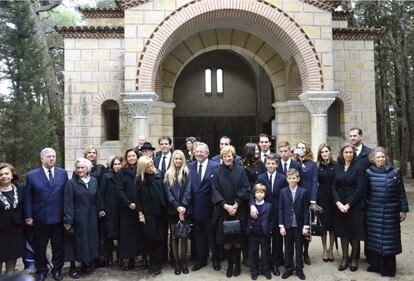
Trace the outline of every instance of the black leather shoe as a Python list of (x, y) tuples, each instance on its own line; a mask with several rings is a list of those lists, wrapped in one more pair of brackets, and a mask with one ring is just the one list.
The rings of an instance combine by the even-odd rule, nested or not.
[(213, 261), (213, 268), (216, 272), (217, 271), (221, 270), (221, 265), (219, 261)]
[(45, 273), (41, 273), (37, 275), (36, 281), (44, 281), (46, 278), (46, 274)]
[(73, 279), (79, 279), (80, 277), (80, 276), (79, 272), (75, 269), (70, 269), (69, 272), (69, 276)]
[(304, 259), (304, 263), (308, 265), (311, 265), (311, 261), (309, 255), (308, 254), (304, 254), (303, 259)]
[(189, 272), (189, 271), (186, 265), (185, 266), (183, 265), (181, 269), (181, 272), (184, 274), (188, 274)]
[(257, 280), (258, 276), (257, 274), (251, 274), (251, 279), (253, 280)]
[(275, 276), (279, 276), (280, 274), (280, 272), (277, 266), (275, 266), (272, 268), (272, 272)]
[(304, 275), (303, 271), (299, 271), (297, 272), (296, 273), (297, 277), (302, 280), (305, 280), (306, 278), (305, 273)]
[(286, 279), (292, 275), (293, 274), (292, 271), (285, 271), (282, 275), (281, 279), (282, 277), (282, 279)]
[(192, 268), (191, 270), (193, 271), (197, 271), (201, 269), (201, 268), (205, 266), (205, 264), (195, 264)]
[(181, 269), (178, 263), (175, 263), (174, 272), (175, 275), (180, 275), (181, 273)]
[(233, 272), (233, 276), (236, 277), (240, 275), (241, 271), (241, 269), (240, 264), (236, 265), (235, 266)]
[(351, 261), (351, 263), (349, 267), (352, 272), (353, 272), (357, 271), (358, 267), (358, 262), (356, 261)]
[(54, 280), (59, 281), (61, 281), (63, 278), (62, 274), (60, 273), (62, 272), (54, 272), (52, 276)]
[(264, 275), (267, 280), (271, 280), (272, 278), (272, 273), (271, 272), (268, 272), (264, 273)]
[(340, 271), (343, 271), (347, 269), (349, 265), (349, 264), (348, 260), (346, 263), (342, 262), (341, 263), (338, 267), (339, 272)]

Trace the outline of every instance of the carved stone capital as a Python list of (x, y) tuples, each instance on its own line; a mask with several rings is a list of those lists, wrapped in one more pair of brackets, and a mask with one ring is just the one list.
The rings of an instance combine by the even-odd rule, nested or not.
[(312, 116), (326, 116), (327, 111), (330, 106), (334, 101), (339, 92), (337, 91), (308, 91), (298, 96), (303, 104), (309, 111)]
[(123, 100), (124, 104), (128, 107), (129, 114), (131, 114), (133, 119), (148, 118), (148, 114), (150, 110), (154, 104), (158, 99), (158, 95), (153, 92), (129, 92), (127, 93), (122, 93)]

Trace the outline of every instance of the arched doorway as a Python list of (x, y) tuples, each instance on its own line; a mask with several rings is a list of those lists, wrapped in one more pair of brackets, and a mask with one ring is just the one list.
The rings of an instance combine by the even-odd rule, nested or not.
[(186, 137), (193, 135), (210, 146), (210, 155), (218, 154), (218, 145), (220, 137), (224, 135), (231, 137), (238, 154), (242, 154), (243, 145), (247, 142), (256, 141), (256, 136), (261, 132), (271, 133), (271, 120), (274, 115), (272, 108), (274, 94), (270, 79), (256, 62), (248, 57), (243, 56), (231, 50), (216, 50), (199, 55), (187, 64), (177, 79), (173, 92), (173, 101), (176, 106), (174, 110), (174, 142), (177, 148), (182, 148)]

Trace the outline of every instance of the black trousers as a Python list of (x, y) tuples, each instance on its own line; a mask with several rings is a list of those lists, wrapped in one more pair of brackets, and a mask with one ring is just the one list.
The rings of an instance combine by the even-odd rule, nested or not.
[[(286, 271), (294, 272), (294, 270), (298, 272), (303, 270), (303, 239), (302, 230), (296, 227), (292, 227), (286, 230), (286, 234), (284, 239), (285, 247), (285, 267)], [(295, 253), (295, 257), (296, 263), (294, 267), (293, 261), (293, 257)]]
[(220, 260), (219, 254), (217, 250), (218, 247), (214, 241), (210, 219), (205, 220), (193, 220), (193, 227), (192, 232), (193, 238), (192, 243), (194, 243), (195, 253), (195, 264), (201, 265), (205, 265), (207, 263), (207, 259), (209, 254), (209, 248), (212, 253), (212, 260), (219, 262)]
[(52, 273), (61, 272), (64, 263), (63, 260), (63, 226), (61, 223), (57, 224), (47, 224), (35, 223), (33, 227), (34, 242), (35, 262), (38, 274), (45, 274), (48, 272), (48, 268), (46, 255), (46, 251), (49, 239), (51, 243), (52, 253), (52, 265), (53, 263)]
[(145, 240), (148, 245), (148, 250), (150, 263), (150, 267), (154, 270), (160, 270), (162, 264), (163, 258), (165, 251), (165, 244), (162, 242), (165, 240)]
[(280, 235), (279, 226), (275, 224), (273, 231), (272, 230), (271, 245), (271, 262), (272, 266), (274, 266), (278, 267), (283, 264), (284, 264), (283, 243), (283, 237), (284, 236)]
[(270, 237), (263, 234), (259, 234), (251, 233), (248, 237), (248, 249), (249, 249), (248, 253), (249, 267), (252, 275), (256, 275), (259, 274), (258, 262), (259, 260), (259, 246), (261, 251), (262, 265), (262, 269), (263, 273), (270, 273)]

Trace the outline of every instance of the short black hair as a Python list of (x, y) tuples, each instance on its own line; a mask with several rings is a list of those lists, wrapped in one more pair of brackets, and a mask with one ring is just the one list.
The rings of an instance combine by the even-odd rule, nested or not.
[(361, 135), (363, 135), (362, 129), (359, 127), (353, 127), (349, 129), (349, 133), (351, 131), (357, 130), (359, 135), (363, 136)]

